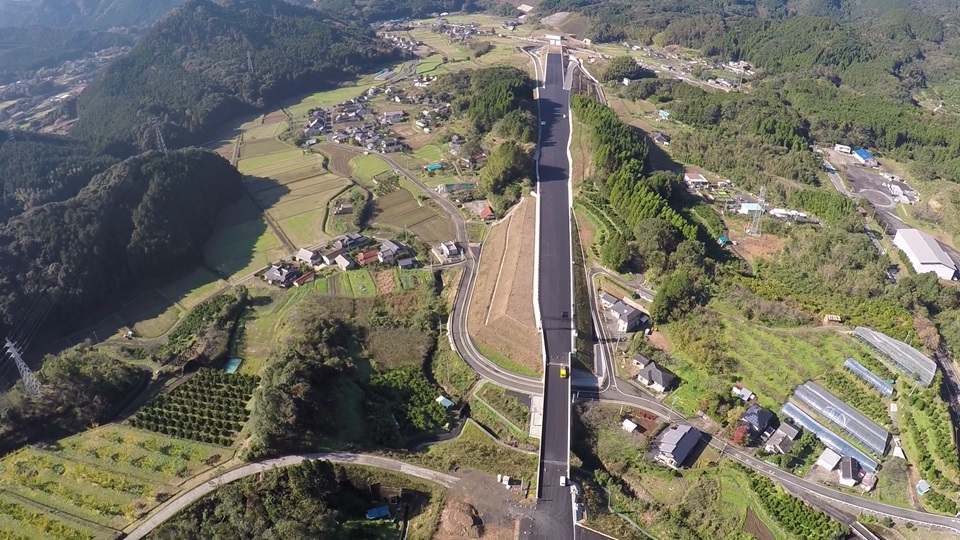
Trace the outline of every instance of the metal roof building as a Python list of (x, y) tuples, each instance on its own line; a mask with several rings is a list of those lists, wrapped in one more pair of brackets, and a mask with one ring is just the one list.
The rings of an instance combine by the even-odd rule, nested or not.
[(903, 372), (927, 386), (931, 384), (936, 373), (937, 367), (936, 363), (931, 359), (906, 343), (892, 338), (884, 334), (865, 327), (857, 327), (853, 330), (855, 336), (869, 345), (879, 353), (888, 361)]
[(958, 278), (958, 271), (956, 263), (943, 249), (935, 238), (917, 229), (898, 229), (893, 241), (896, 246), (906, 255), (915, 271), (919, 273), (936, 273), (941, 279), (954, 280)]
[(793, 420), (795, 424), (814, 433), (825, 446), (842, 455), (847, 455), (857, 459), (862, 468), (870, 472), (876, 472), (878, 463), (851, 444), (815, 420), (792, 403), (787, 402), (781, 409), (781, 414)]
[(808, 382), (797, 387), (794, 392), (794, 397), (807, 406), (813, 411), (825, 418), (862, 444), (869, 450), (879, 456), (884, 456), (890, 439), (890, 433), (873, 421), (832, 394), (815, 383)]
[(844, 367), (872, 386), (885, 397), (890, 397), (893, 392), (893, 386), (887, 381), (878, 376), (852, 358), (848, 358), (844, 363)]

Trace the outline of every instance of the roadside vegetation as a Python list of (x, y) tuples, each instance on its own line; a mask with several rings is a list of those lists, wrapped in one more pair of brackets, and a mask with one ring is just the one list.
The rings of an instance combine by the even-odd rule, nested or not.
[(192, 505), (147, 536), (155, 540), (195, 537), (229, 537), (243, 539), (274, 538), (339, 538), (353, 540), (390, 537), (398, 533), (398, 524), (390, 519), (367, 520), (365, 513), (381, 503), (371, 501), (371, 488), (377, 489), (381, 485), (404, 489), (408, 494), (411, 537), (425, 540), (436, 527), (444, 497), (442, 491), (428, 483), (398, 474), (330, 463), (322, 460), (309, 460), (299, 464), (268, 472), (260, 478), (250, 477), (226, 485)]

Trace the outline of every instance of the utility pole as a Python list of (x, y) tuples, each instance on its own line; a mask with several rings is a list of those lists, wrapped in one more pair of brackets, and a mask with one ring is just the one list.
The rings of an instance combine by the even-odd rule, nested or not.
[(29, 395), (33, 396), (38, 395), (41, 389), (41, 383), (36, 377), (23, 360), (17, 347), (8, 337), (5, 344), (5, 348), (7, 352), (13, 359), (17, 367), (26, 390)]

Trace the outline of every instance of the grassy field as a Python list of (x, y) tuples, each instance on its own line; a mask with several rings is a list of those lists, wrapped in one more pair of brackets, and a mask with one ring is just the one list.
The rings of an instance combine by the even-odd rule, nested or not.
[[(794, 387), (808, 380), (816, 379), (838, 366), (848, 357), (855, 357), (864, 352), (863, 348), (850, 337), (829, 330), (807, 329), (778, 330), (741, 322), (721, 316), (722, 325), (716, 330), (723, 333), (727, 353), (736, 366), (731, 372), (741, 378), (744, 385), (757, 394), (760, 402), (763, 406), (776, 410), (784, 403)], [(696, 413), (700, 398), (711, 391), (718, 390), (725, 394), (729, 392), (729, 377), (717, 378), (700, 369), (695, 358), (688, 358), (680, 351), (673, 354), (681, 360), (678, 364), (670, 367), (681, 379), (680, 387), (669, 398), (670, 403), (687, 414)], [(672, 328), (667, 330), (672, 339)]]
[(191, 309), (204, 300), (229, 284), (205, 268), (199, 267), (186, 276), (159, 289), (160, 294), (170, 302), (176, 303), (185, 310)]
[(484, 385), (476, 394), (490, 406), (509, 420), (515, 425), (522, 430), (529, 430), (530, 408), (514, 396), (507, 393), (504, 388), (490, 383)]
[(373, 186), (373, 178), (380, 174), (390, 171), (392, 169), (384, 161), (377, 157), (372, 155), (360, 155), (350, 159), (350, 164), (356, 177), (369, 185)]
[(431, 445), (425, 452), (417, 456), (415, 460), (426, 467), (441, 471), (451, 470), (454, 466), (470, 468), (491, 474), (503, 474), (515, 479), (530, 482), (532, 493), (536, 482), (537, 456), (514, 451), (497, 444), (473, 424), (468, 422), (459, 437), (451, 441)]
[(217, 269), (219, 274), (229, 280), (255, 272), (280, 259), (286, 254), (278, 240), (261, 219), (254, 219), (217, 231), (204, 247), (204, 258), (209, 266)]
[(437, 163), (443, 160), (447, 157), (441, 145), (437, 144), (428, 144), (414, 151), (413, 155), (418, 158), (429, 164)]
[(432, 75), (436, 72), (439, 66), (444, 63), (442, 55), (436, 54), (421, 60), (417, 65), (417, 74)]

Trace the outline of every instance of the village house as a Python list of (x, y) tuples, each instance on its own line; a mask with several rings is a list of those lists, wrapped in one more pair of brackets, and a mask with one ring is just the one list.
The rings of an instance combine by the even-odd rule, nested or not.
[(618, 332), (629, 332), (634, 330), (639, 326), (649, 322), (649, 317), (639, 309), (620, 300), (619, 300), (609, 308), (610, 313), (617, 319), (617, 328)]
[(767, 431), (774, 418), (774, 414), (770, 411), (761, 407), (757, 404), (753, 404), (747, 408), (740, 420), (740, 423), (747, 426), (752, 437), (758, 437)]
[(396, 258), (404, 249), (400, 244), (390, 240), (386, 240), (381, 245), (378, 251), (378, 259), (381, 263), (388, 264), (395, 262)]
[(684, 182), (692, 189), (698, 190), (709, 187), (709, 182), (700, 170), (693, 168), (686, 168), (684, 172)]
[(478, 216), (483, 220), (487, 221), (492, 220), (496, 217), (494, 210), (489, 206), (485, 206)]
[(765, 450), (770, 453), (775, 453), (786, 454), (791, 450), (800, 433), (800, 429), (790, 424), (782, 423), (771, 437), (766, 441)]
[(637, 380), (652, 389), (658, 392), (664, 392), (671, 388), (676, 380), (676, 375), (667, 369), (659, 366), (654, 362), (650, 362), (641, 369), (637, 376)]
[(615, 297), (606, 292), (602, 292), (598, 295), (603, 309), (609, 309), (613, 307), (619, 300)]
[(355, 262), (345, 255), (341, 253), (335, 257), (335, 262), (340, 269), (344, 271), (349, 270), (355, 267)]
[(449, 241), (441, 244), (433, 249), (434, 253), (441, 262), (449, 262), (458, 260), (462, 257), (462, 253), (459, 247), (454, 241)]
[(849, 456), (843, 456), (840, 461), (839, 477), (838, 480), (839, 484), (845, 487), (853, 487), (858, 483), (860, 470), (859, 464), (856, 460)]
[(399, 109), (394, 111), (386, 111), (382, 113), (382, 121), (387, 124), (393, 124), (398, 123), (403, 121), (407, 113)]
[(318, 264), (321, 260), (320, 256), (316, 252), (303, 248), (301, 248), (294, 256), (295, 260), (305, 263), (309, 264), (314, 265)]
[(657, 144), (664, 146), (669, 146), (671, 138), (667, 134), (657, 131), (653, 133), (653, 141)]
[(264, 274), (263, 279), (271, 284), (283, 287), (289, 287), (299, 274), (299, 273), (296, 269), (283, 265), (272, 265)]
[(658, 446), (658, 451), (655, 460), (673, 469), (679, 469), (693, 451), (700, 439), (700, 432), (696, 429), (689, 425), (679, 425), (671, 428), (663, 434)]
[(404, 258), (397, 261), (398, 267), (401, 269), (409, 270), (407, 269), (413, 269), (417, 267), (417, 260), (414, 258)]
[(379, 249), (372, 249), (360, 253), (356, 255), (356, 261), (359, 265), (364, 266), (371, 263), (379, 262)]

